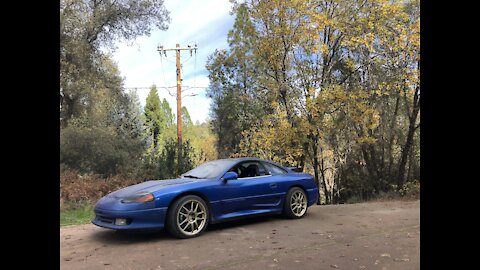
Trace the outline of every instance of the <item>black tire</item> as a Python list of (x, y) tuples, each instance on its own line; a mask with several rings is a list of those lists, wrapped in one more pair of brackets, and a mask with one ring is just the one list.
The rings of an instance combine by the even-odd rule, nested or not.
[[(287, 193), (285, 199), (283, 210), (283, 215), (288, 218), (293, 219), (297, 219), (302, 218), (306, 214), (307, 210), (308, 201), (307, 196), (305, 192), (302, 188), (296, 187), (292, 187)], [(299, 194), (303, 195), (303, 201), (301, 195)], [(294, 198), (292, 203), (292, 197)]]
[[(201, 235), (206, 229), (210, 219), (208, 206), (203, 199), (195, 195), (187, 195), (175, 200), (170, 206), (167, 214), (166, 229), (172, 236), (179, 238), (192, 238)], [(188, 211), (190, 207), (194, 208), (198, 204), (198, 211), (204, 211), (205, 214), (199, 215), (194, 211)], [(197, 229), (195, 229), (195, 225), (197, 225)], [(182, 229), (183, 225), (186, 228)]]

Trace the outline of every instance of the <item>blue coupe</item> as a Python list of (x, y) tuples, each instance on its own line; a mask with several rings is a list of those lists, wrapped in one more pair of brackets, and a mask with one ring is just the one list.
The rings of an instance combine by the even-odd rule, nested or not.
[(181, 238), (189, 238), (198, 236), (205, 231), (209, 223), (216, 223), (242, 217), (265, 214), (282, 214), (289, 218), (296, 219), (303, 217), (306, 213), (308, 207), (316, 203), (319, 193), (313, 178), (310, 174), (296, 172), (292, 169), (283, 167), (273, 162), (252, 158), (233, 158), (210, 161), (181, 175), (179, 179), (149, 181), (127, 187), (106, 195), (97, 202), (94, 211), (96, 215), (92, 223), (98, 226), (116, 230), (130, 230), (165, 229), (175, 236)]

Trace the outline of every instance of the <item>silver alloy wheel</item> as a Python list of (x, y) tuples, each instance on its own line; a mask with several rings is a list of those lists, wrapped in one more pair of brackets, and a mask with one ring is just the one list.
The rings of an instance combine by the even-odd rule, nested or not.
[(295, 216), (300, 217), (304, 215), (307, 209), (307, 205), (306, 198), (304, 194), (304, 193), (299, 190), (292, 194), (290, 201), (290, 206), (292, 211)]
[(205, 225), (206, 221), (206, 211), (204, 205), (200, 202), (196, 200), (189, 200), (184, 203), (180, 206), (177, 216), (177, 225), (181, 232), (185, 234), (190, 236), (195, 235), (201, 231)]

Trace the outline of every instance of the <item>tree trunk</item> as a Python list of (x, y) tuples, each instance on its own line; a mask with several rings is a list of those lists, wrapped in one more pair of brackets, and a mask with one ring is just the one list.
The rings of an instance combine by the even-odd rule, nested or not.
[[(312, 147), (313, 153), (313, 161), (314, 173), (315, 181), (320, 192), (321, 185), (320, 187), (320, 185), (318, 169), (319, 165), (317, 153), (317, 142), (316, 144), (315, 139), (313, 139)], [(317, 201), (317, 205), (319, 205), (321, 204), (321, 200), (320, 195)]]
[(304, 172), (304, 170), (306, 159), (307, 158), (306, 154), (308, 151), (309, 144), (307, 139), (303, 145), (303, 154), (300, 156), (299, 161), (299, 165), (297, 166), (300, 172)]
[(413, 105), (413, 110), (411, 116), (409, 116), (409, 127), (406, 141), (402, 150), (401, 160), (400, 162), (397, 181), (399, 191), (403, 186), (405, 179), (405, 175), (406, 165), (409, 154), (413, 144), (414, 135), (416, 130), (419, 126), (416, 126), (416, 122), (420, 108), (420, 99), (418, 95), (419, 93), (419, 88), (417, 88), (415, 93)]
[(285, 108), (287, 115), (287, 119), (291, 126), (294, 127), (293, 118), (292, 119), (292, 114), (288, 105), (287, 98), (287, 89), (285, 85), (284, 84), (286, 83), (282, 83), (280, 91), (280, 96), (282, 104), (286, 107)]
[(375, 177), (376, 178), (372, 179), (373, 183), (374, 188), (375, 186), (375, 191), (378, 192), (381, 190), (384, 190), (383, 179), (383, 175), (384, 173), (381, 166), (378, 166), (376, 157), (378, 156), (375, 150), (374, 145), (370, 144), (369, 143), (368, 147), (370, 155), (370, 160), (372, 169), (375, 173)]
[(305, 159), (305, 155), (303, 155), (300, 157), (300, 161), (298, 166), (299, 172), (303, 172), (304, 171)]
[[(326, 204), (330, 204), (329, 192), (328, 191), (326, 183), (325, 175), (324, 160), (323, 156), (323, 152), (322, 148), (320, 148), (320, 152), (322, 156), (321, 161), (321, 170), (322, 183), (324, 191), (325, 197), (325, 202)], [(317, 139), (318, 141), (318, 138)]]
[(336, 181), (334, 182), (333, 191), (332, 204), (337, 204), (339, 201), (340, 196), (339, 192), (341, 188), (340, 184), (340, 180), (341, 164), (338, 168), (337, 166), (337, 172), (335, 176)]
[(389, 128), (391, 133), (389, 140), (388, 151), (389, 158), (388, 173), (388, 177), (393, 177), (393, 180), (395, 177), (392, 173), (392, 167), (394, 159), (392, 150), (394, 142), (395, 135), (394, 128), (395, 130), (396, 119), (398, 114), (398, 110), (400, 101), (400, 96), (398, 95), (396, 99), (395, 106), (394, 114)]
[(413, 138), (412, 146), (410, 150), (408, 161), (407, 182), (412, 180), (412, 174), (414, 167), (413, 169), (414, 160), (413, 162), (414, 156), (414, 150), (415, 146), (413, 142), (415, 141)]
[[(377, 187), (379, 186), (374, 183), (378, 182), (378, 179), (377, 172), (374, 166), (374, 157), (372, 157), (366, 145), (362, 145), (361, 148), (362, 154), (365, 161), (365, 166), (367, 170), (368, 174), (368, 180), (369, 184), (372, 184), (372, 186)], [(367, 191), (371, 193), (371, 190)]]
[(400, 163), (399, 167), (398, 178), (398, 187), (399, 189), (403, 188), (403, 186), (405, 179), (405, 173), (408, 156), (413, 144), (413, 139), (415, 130), (416, 130), (414, 122), (412, 123), (414, 124), (410, 123), (406, 142), (402, 150), (402, 154)]

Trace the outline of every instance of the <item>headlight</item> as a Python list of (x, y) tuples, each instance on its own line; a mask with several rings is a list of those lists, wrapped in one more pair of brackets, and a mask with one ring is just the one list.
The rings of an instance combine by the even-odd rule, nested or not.
[(149, 193), (139, 193), (125, 198), (120, 201), (123, 203), (132, 203), (136, 202), (141, 203), (150, 202), (154, 200), (154, 198), (153, 194)]

